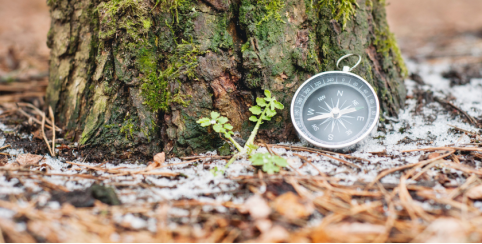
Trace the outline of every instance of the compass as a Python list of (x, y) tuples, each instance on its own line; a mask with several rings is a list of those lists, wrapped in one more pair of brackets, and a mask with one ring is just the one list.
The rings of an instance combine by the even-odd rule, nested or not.
[[(357, 144), (369, 135), (375, 129), (378, 122), (380, 109), (377, 95), (369, 83), (361, 77), (350, 72), (354, 68), (361, 62), (361, 56), (357, 55), (359, 58), (358, 62), (351, 68), (347, 66), (343, 66), (343, 71), (330, 71), (317, 74), (304, 82), (298, 89), (293, 98), (291, 106), (291, 116), (294, 126), (300, 137), (315, 146), (330, 149), (341, 149), (350, 148)], [(349, 54), (340, 58), (337, 63), (337, 67), (342, 60), (355, 54)]]

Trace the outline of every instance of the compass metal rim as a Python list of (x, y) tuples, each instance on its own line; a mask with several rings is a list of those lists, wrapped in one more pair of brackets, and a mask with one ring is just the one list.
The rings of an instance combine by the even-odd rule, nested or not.
[[(374, 129), (377, 125), (379, 120), (380, 108), (379, 100), (377, 95), (370, 83), (369, 84), (366, 80), (359, 76), (350, 72), (342, 71), (328, 71), (319, 73), (311, 77), (304, 82), (302, 84), (297, 90), (294, 95), (292, 100), (290, 109), (291, 119), (294, 127), (297, 132), (297, 134), (310, 143), (315, 146), (323, 148), (332, 149), (341, 149), (353, 146), (365, 139)], [(293, 110), (295, 105), (295, 99), (303, 88), (306, 85), (312, 80), (316, 78), (328, 74), (345, 74), (353, 76), (359, 79), (364, 82), (371, 91), (375, 98), (376, 106), (376, 113), (378, 116), (374, 119), (372, 123), (368, 128), (368, 130), (363, 133), (360, 137), (350, 142), (338, 145), (333, 145), (322, 143), (317, 142), (311, 139), (307, 136), (301, 130), (298, 126), (295, 121), (294, 112)]]

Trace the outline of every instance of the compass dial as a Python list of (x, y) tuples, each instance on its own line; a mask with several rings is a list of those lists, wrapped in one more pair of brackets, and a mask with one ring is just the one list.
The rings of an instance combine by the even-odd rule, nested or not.
[(330, 148), (341, 148), (350, 146), (358, 142), (368, 135), (375, 126), (378, 121), (379, 108), (378, 101), (376, 94), (368, 83), (359, 76), (346, 72), (331, 71), (322, 73), (311, 78), (300, 87), (293, 98), (291, 109), (291, 114), (295, 127), (301, 136), (316, 146)]

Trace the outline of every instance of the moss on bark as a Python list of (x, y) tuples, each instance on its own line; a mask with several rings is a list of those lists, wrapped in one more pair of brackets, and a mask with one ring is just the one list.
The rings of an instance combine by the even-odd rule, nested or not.
[[(406, 70), (393, 36), (389, 31), (383, 2), (374, 0), (344, 0), (342, 5), (336, 5), (337, 1), (289, 0), (285, 1), (245, 0), (109, 0), (82, 0), (74, 2), (66, 0), (50, 0), (52, 22), (48, 40), (51, 51), (50, 81), (47, 98), (49, 103), (56, 111), (58, 118), (75, 140), (87, 146), (109, 148), (113, 152), (128, 149), (148, 155), (161, 150), (179, 155), (215, 149), (223, 144), (221, 138), (197, 124), (196, 120), (214, 110), (229, 118), (236, 131), (246, 138), (254, 124), (248, 121), (250, 114), (248, 108), (263, 89), (270, 89), (279, 101), (289, 108), (292, 95), (303, 81), (318, 72), (334, 70), (336, 59), (348, 53), (357, 53), (363, 56), (362, 64), (354, 71), (369, 81), (379, 94), (383, 111), (395, 116), (404, 103), (405, 91), (402, 80)], [(297, 140), (290, 120), (289, 110), (285, 109), (269, 123), (260, 128), (260, 138), (271, 142)]]

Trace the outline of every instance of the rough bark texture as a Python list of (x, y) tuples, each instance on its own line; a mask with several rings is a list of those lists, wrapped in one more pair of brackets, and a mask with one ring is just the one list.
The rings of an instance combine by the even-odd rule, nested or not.
[[(363, 77), (373, 85), (379, 96), (383, 111), (395, 116), (404, 103), (405, 93), (403, 82), (404, 64), (386, 21), (384, 1), (374, 0), (346, 0), (333, 1), (297, 0), (161, 0), (157, 3), (153, 0), (49, 0), (52, 21), (48, 44), (51, 49), (50, 80), (47, 97), (49, 104), (55, 109), (58, 119), (68, 132), (67, 137), (86, 146), (107, 148), (113, 151), (129, 149), (133, 152), (149, 154), (162, 150), (179, 155), (215, 149), (224, 143), (217, 134), (196, 124), (196, 120), (214, 110), (229, 118), (234, 128), (243, 138), (247, 138), (255, 123), (247, 121), (250, 115), (249, 108), (264, 89), (269, 89), (286, 108), (260, 130), (259, 138), (272, 142), (297, 140), (288, 114), (292, 96), (302, 82), (318, 72), (336, 70), (335, 61), (349, 52), (363, 55), (362, 63), (353, 72)], [(334, 1), (353, 6), (355, 13), (338, 8)], [(343, 16), (350, 18), (344, 27)]]

